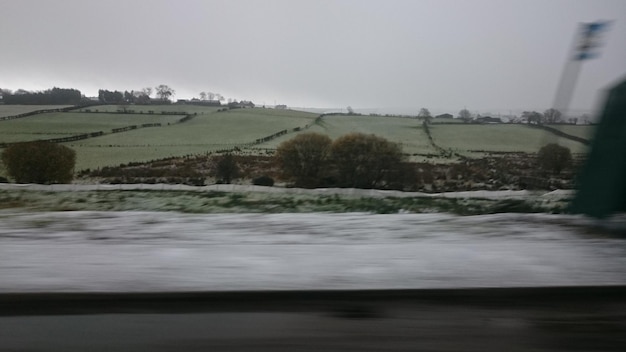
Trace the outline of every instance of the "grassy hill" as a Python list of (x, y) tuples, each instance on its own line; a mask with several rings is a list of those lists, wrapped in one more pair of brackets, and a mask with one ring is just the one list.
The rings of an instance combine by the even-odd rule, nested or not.
[(282, 130), (302, 127), (313, 122), (316, 115), (307, 113), (283, 111), (264, 109), (248, 109), (220, 112), (214, 112), (197, 115), (188, 122), (160, 127), (139, 129), (66, 144), (77, 152), (77, 170), (124, 163), (145, 161), (176, 156), (196, 155), (248, 145), (260, 139)]
[[(146, 161), (176, 156), (201, 155), (212, 152), (237, 148), (246, 154), (263, 154), (276, 148), (282, 142), (307, 131), (323, 133), (333, 138), (352, 132), (372, 133), (402, 144), (404, 151), (415, 161), (429, 160), (435, 162), (452, 161), (457, 159), (445, 159), (440, 151), (451, 151), (459, 155), (480, 157), (485, 152), (536, 152), (542, 145), (555, 141), (555, 137), (548, 132), (523, 125), (501, 124), (483, 125), (448, 123), (430, 125), (430, 139), (420, 120), (409, 118), (374, 116), (329, 115), (318, 118), (319, 114), (297, 111), (259, 108), (222, 111), (223, 108), (187, 105), (141, 106), (126, 106), (136, 113), (117, 113), (121, 106), (110, 105), (91, 107), (75, 111), (40, 114), (7, 121), (0, 121), (0, 143), (6, 143), (55, 138), (102, 131), (104, 135), (98, 137), (63, 143), (77, 151), (77, 170)], [(590, 126), (562, 126), (557, 127), (567, 133), (589, 139), (592, 130)], [(587, 147), (581, 143), (560, 138), (559, 143), (568, 147), (575, 153), (584, 153)], [(112, 134), (114, 129), (137, 125), (139, 128)], [(185, 115), (173, 114), (177, 112), (190, 114), (186, 122), (179, 122)], [(141, 128), (143, 124), (161, 124), (157, 126)], [(21, 111), (29, 111), (27, 106), (18, 106)], [(35, 110), (42, 109), (41, 105), (31, 107)], [(0, 164), (0, 175), (4, 174)]]
[[(437, 154), (437, 151), (430, 143), (427, 135), (423, 129), (420, 121), (413, 119), (396, 117), (364, 116), (331, 115), (329, 116), (324, 116), (320, 122), (314, 125), (310, 129), (299, 133), (310, 132), (315, 132), (325, 134), (334, 139), (345, 134), (355, 132), (378, 135), (390, 140), (401, 144), (405, 153), (410, 154)], [(259, 147), (271, 149), (276, 148), (280, 143), (293, 137), (295, 135), (289, 134), (260, 145)]]

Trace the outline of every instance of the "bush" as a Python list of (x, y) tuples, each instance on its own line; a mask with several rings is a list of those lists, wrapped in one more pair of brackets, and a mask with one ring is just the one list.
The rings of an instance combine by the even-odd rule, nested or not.
[(14, 144), (6, 148), (2, 155), (2, 160), (10, 176), (18, 183), (36, 183), (40, 184), (61, 183), (68, 183), (72, 181), (73, 177), (76, 155), (75, 151), (65, 146), (43, 141), (20, 143)]
[(539, 167), (545, 170), (549, 170), (555, 174), (559, 174), (562, 170), (571, 164), (572, 160), (572, 156), (569, 148), (552, 143), (544, 146), (539, 150), (538, 155), (538, 161)]
[(232, 154), (228, 153), (220, 157), (217, 162), (215, 169), (215, 174), (217, 179), (219, 180), (218, 183), (230, 184), (232, 180), (238, 178), (240, 175), (240, 171), (239, 167), (235, 158)]
[(270, 187), (274, 185), (274, 181), (273, 178), (264, 175), (256, 178), (252, 180), (254, 185), (263, 186), (268, 186)]
[(396, 178), (402, 167), (404, 157), (400, 145), (391, 142), (381, 137), (359, 133), (352, 133), (340, 137), (332, 143), (331, 156), (336, 174), (338, 185), (342, 187), (365, 188), (376, 188), (390, 183), (392, 177)]
[(328, 136), (317, 133), (302, 133), (291, 139), (280, 144), (277, 149), (275, 156), (285, 178), (293, 181), (296, 187), (312, 188), (318, 186), (323, 176), (329, 161), (330, 149), (332, 141)]

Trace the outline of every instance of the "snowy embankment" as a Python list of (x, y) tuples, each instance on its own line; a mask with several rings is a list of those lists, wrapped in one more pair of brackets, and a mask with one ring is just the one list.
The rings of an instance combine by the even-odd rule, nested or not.
[(48, 185), (28, 184), (0, 184), (0, 190), (25, 190), (55, 192), (78, 191), (125, 190), (186, 191), (208, 192), (212, 191), (223, 192), (239, 192), (244, 193), (248, 192), (317, 195), (334, 195), (377, 198), (393, 197), (400, 198), (420, 197), (437, 198), (470, 198), (493, 199), (522, 199), (530, 197), (560, 198), (571, 198), (574, 194), (574, 190), (557, 190), (552, 192), (519, 190), (485, 191), (448, 192), (438, 193), (408, 192), (371, 189), (337, 188), (324, 188), (312, 189), (269, 187), (249, 185), (219, 184), (204, 186), (173, 185), (167, 184), (65, 184)]
[(538, 214), (501, 214), (463, 217), (446, 214), (408, 214), (376, 215), (356, 213), (332, 214), (184, 214), (172, 212), (5, 212), (0, 212), (0, 292), (115, 291), (119, 292), (205, 290), (210, 291), (236, 290), (343, 289), (556, 286), (567, 285), (626, 285), (626, 239), (607, 236), (606, 230), (597, 230), (589, 219), (576, 216)]

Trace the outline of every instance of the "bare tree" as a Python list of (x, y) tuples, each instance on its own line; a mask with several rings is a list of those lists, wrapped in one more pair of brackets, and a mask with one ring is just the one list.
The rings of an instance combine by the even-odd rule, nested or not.
[(207, 98), (207, 93), (205, 92), (200, 92), (199, 95), (200, 95), (200, 99), (202, 100), (206, 100)]
[(136, 104), (148, 104), (150, 101), (149, 93), (145, 88), (139, 91), (133, 91), (132, 94), (134, 98), (133, 99)]
[(207, 92), (207, 96), (208, 100), (214, 101), (213, 100), (215, 99), (216, 94), (211, 92)]
[(175, 95), (175, 90), (171, 88), (167, 85), (162, 84), (156, 87), (155, 88), (156, 94), (159, 99), (164, 100), (168, 100), (168, 102), (171, 96)]
[(543, 116), (541, 113), (534, 111), (524, 111), (522, 114), (522, 118), (526, 119), (528, 124), (533, 124), (531, 123), (540, 124), (543, 122)]
[(550, 108), (544, 112), (544, 122), (547, 123), (556, 123), (561, 121), (561, 117), (562, 115), (560, 111), (556, 109), (552, 108)]
[(150, 97), (153, 91), (154, 90), (150, 87), (146, 87), (142, 89), (142, 92), (148, 97)]
[(458, 115), (458, 116), (460, 119), (467, 123), (468, 122), (472, 119), (470, 111), (466, 109), (461, 109)]
[(585, 114), (582, 115), (581, 118), (584, 124), (589, 124), (591, 123), (591, 119), (590, 115), (585, 113)]
[(432, 116), (430, 112), (427, 108), (421, 108), (419, 113), (418, 114), (418, 118), (423, 120), (425, 123), (430, 124), (432, 120)]

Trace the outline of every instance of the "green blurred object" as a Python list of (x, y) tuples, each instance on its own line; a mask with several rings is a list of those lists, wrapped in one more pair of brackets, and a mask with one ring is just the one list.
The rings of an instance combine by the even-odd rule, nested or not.
[(571, 207), (572, 213), (580, 213), (597, 218), (605, 218), (615, 213), (626, 211), (626, 80), (610, 89), (600, 121), (592, 141), (590, 153), (586, 164), (579, 176), (579, 189)]

